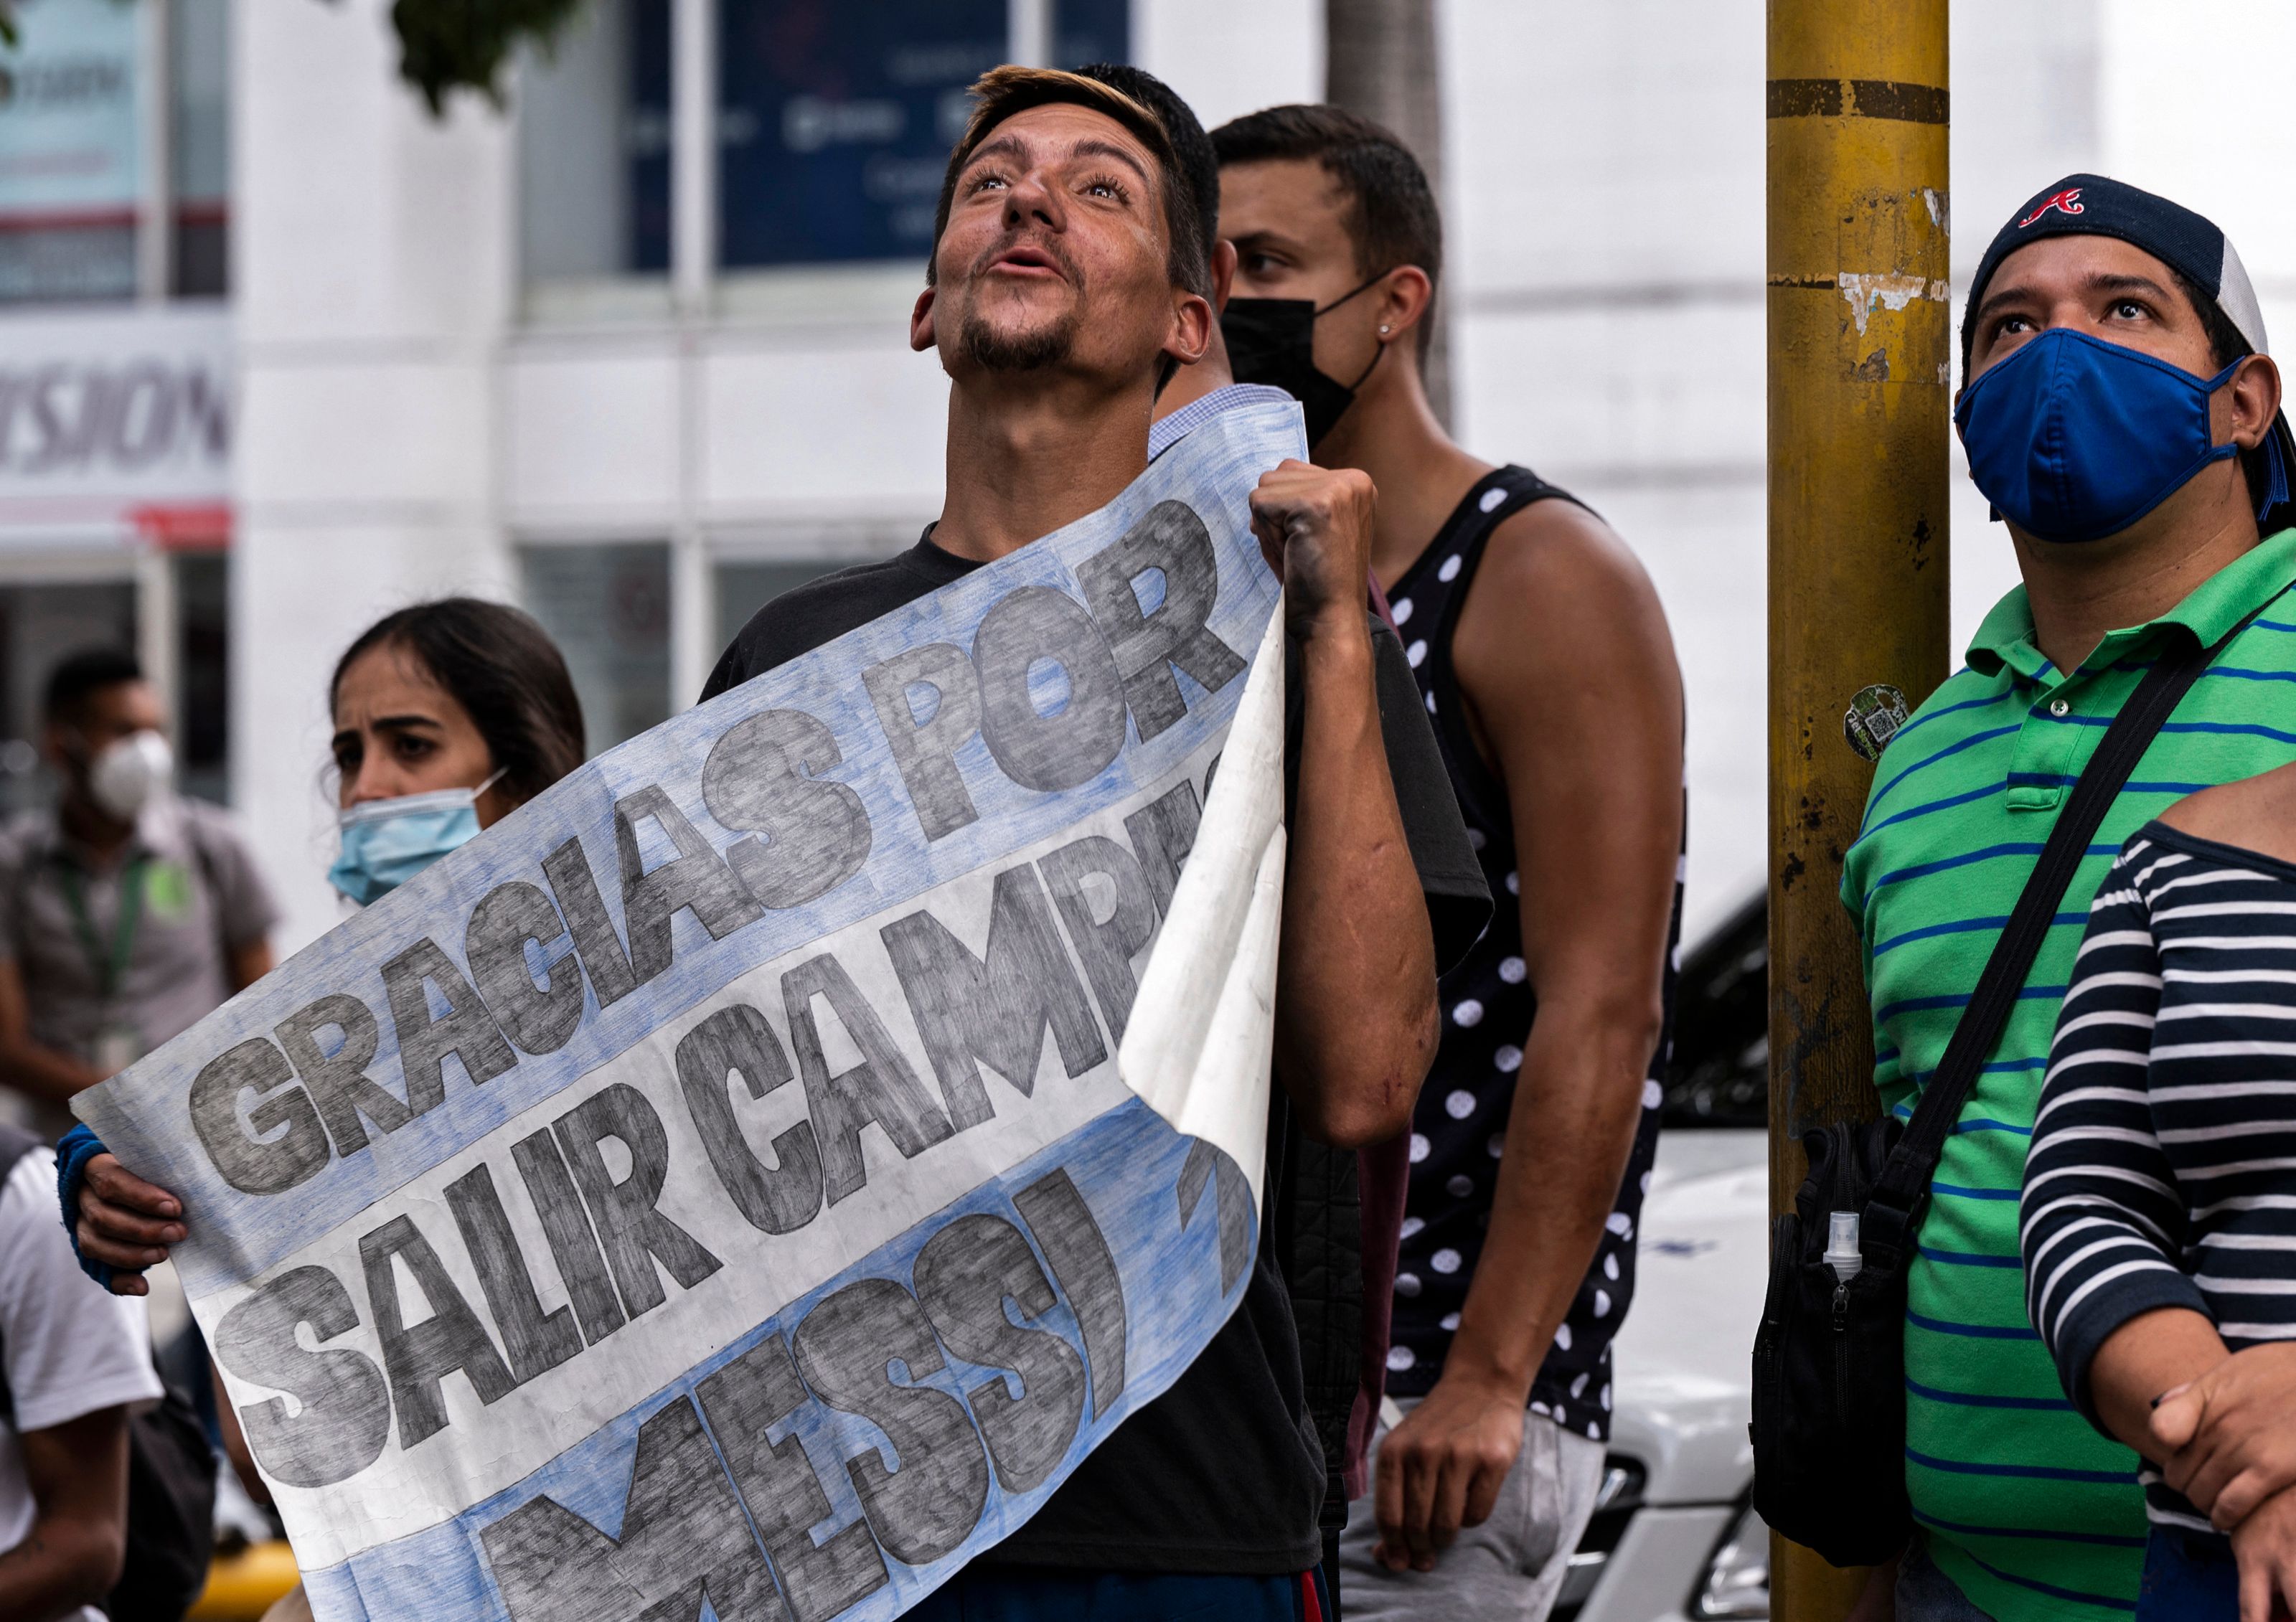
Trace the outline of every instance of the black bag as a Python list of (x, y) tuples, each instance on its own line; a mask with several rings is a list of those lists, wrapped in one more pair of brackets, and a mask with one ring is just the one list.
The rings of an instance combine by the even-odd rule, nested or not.
[[(217, 1460), (189, 1396), (170, 1384), (158, 1405), (129, 1420), (129, 1459), (125, 1559), (120, 1579), (102, 1606), (111, 1622), (178, 1622), (204, 1588), (213, 1552)], [(0, 1183), (39, 1139), (17, 1128), (0, 1125)], [(0, 1363), (0, 1418), (13, 1411)]]
[(218, 1462), (189, 1395), (171, 1384), (156, 1406), (130, 1419), (127, 1552), (121, 1577), (102, 1605), (111, 1622), (178, 1622), (196, 1602), (206, 1583), (215, 1548), (214, 1509)]
[[(1902, 1552), (1913, 1529), (1905, 1482), (1904, 1329), (1907, 1307), (1906, 1274), (1937, 1164), (1979, 1070), (1995, 1046), (2070, 882), (2104, 816), (2163, 723), (2211, 659), (2254, 618), (2253, 612), (2209, 649), (2187, 642), (2156, 661), (2115, 718), (2070, 794), (1911, 1119), (1831, 1125), (1803, 1135), (1810, 1168), (1793, 1207), (1774, 1225), (1767, 1292), (1753, 1355), (1751, 1438), (1755, 1457), (1754, 1508), (1772, 1529), (1841, 1567), (1880, 1564)], [(1824, 1259), (1832, 1213), (1858, 1212), (1860, 1266), (1845, 1283)]]

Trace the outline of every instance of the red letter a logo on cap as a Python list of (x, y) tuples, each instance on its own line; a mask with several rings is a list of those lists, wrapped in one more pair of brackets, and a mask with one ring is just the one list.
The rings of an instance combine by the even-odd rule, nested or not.
[(2021, 229), (2031, 225), (2053, 209), (2070, 216), (2077, 216), (2085, 212), (2085, 207), (2079, 201), (2083, 188), (2075, 187), (2064, 190), (2047, 198), (2027, 217), (2018, 222), (2018, 228)]

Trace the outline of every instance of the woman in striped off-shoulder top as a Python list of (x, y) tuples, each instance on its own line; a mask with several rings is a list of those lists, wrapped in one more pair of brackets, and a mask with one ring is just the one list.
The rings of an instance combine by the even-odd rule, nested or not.
[(2267, 1619), (2296, 1597), (2296, 766), (2195, 796), (2133, 836), (2099, 891), (2062, 1009), (2025, 1172), (2021, 1231), (2030, 1319), (2055, 1359), (2067, 1397), (2095, 1425), (2138, 1450), (2152, 1527), (2138, 1618)]

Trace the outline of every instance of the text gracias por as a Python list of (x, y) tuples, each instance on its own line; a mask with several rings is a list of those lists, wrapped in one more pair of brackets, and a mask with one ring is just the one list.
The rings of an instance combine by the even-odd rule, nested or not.
[[(578, 838), (541, 860), (542, 884), (512, 879), (478, 900), (464, 935), (468, 978), (428, 935), (397, 953), (380, 970), (403, 1077), (402, 1096), (366, 1074), (381, 1044), (375, 1012), (348, 993), (324, 995), (203, 1066), (190, 1092), (194, 1131), (230, 1185), (256, 1196), (294, 1188), (445, 1102), (450, 1054), (477, 1085), (569, 1042), (588, 1008), (605, 1008), (670, 967), (673, 914), (686, 908), (714, 940), (824, 895), (861, 871), (873, 842), (862, 796), (823, 774), (845, 758), (829, 728), (805, 711), (776, 708), (737, 719), (712, 744), (700, 782), (709, 817), (743, 837), (721, 855), (659, 786), (638, 788), (613, 806), (625, 935), (618, 935)], [(675, 1050), (678, 1088), (722, 1190), (746, 1222), (766, 1233), (790, 1233), (865, 1185), (860, 1132), (875, 1121), (906, 1158), (991, 1116), (980, 1062), (1028, 1093), (1048, 1032), (1071, 1077), (1109, 1056), (1085, 987), (1119, 1042), (1136, 986), (1131, 961), (1154, 933), (1197, 827), (1199, 798), (1186, 779), (1124, 819), (1132, 848), (1094, 833), (996, 873), (985, 954), (978, 956), (927, 910), (909, 911), (880, 931), (941, 1094), (936, 1102), (834, 954), (808, 956), (780, 978), (789, 1053), (763, 1012), (742, 1003), (718, 1008), (682, 1036)], [(251, 1445), (275, 1479), (308, 1487), (347, 1479), (380, 1455), (395, 1411), (400, 1447), (412, 1447), (448, 1423), (439, 1382), (458, 1371), (489, 1404), (664, 1300), (660, 1269), (691, 1289), (722, 1264), (656, 1206), (667, 1175), (667, 1134), (644, 1092), (617, 1082), (577, 1102), (511, 1151), (570, 1304), (545, 1314), (488, 1166), (481, 1162), (445, 1192), (506, 1356), (499, 1355), (423, 1233), (403, 1214), (359, 1236), (360, 1257), (384, 1370), (350, 1348), (306, 1350), (296, 1326), (327, 1342), (360, 1323), (349, 1290), (326, 1267), (290, 1268), (235, 1305), (217, 1330), (217, 1355), (242, 1380), (295, 1395), (242, 1408)], [(977, 733), (998, 770), (1021, 787), (1051, 793), (1091, 781), (1123, 750), (1128, 714), (1145, 741), (1185, 715), (1176, 668), (1214, 692), (1244, 672), (1244, 660), (1208, 628), (1220, 581), (1209, 534), (1185, 504), (1167, 501), (1076, 570), (1086, 602), (1035, 585), (1001, 595), (982, 617), (971, 651), (931, 642), (865, 668), (861, 676), (914, 814), (930, 841), (977, 820), (955, 752)], [(774, 1139), (771, 1166), (752, 1152), (734, 1120), (726, 1083), (737, 1076), (753, 1099), (800, 1079), (808, 1114)], [(1085, 1271), (1116, 1283), (1088, 1212), (1063, 1176), (1037, 1194)], [(816, 999), (826, 1002), (864, 1061), (832, 1072), (816, 1022)], [(1047, 660), (1066, 676), (1067, 698), (1046, 714), (1030, 691)], [(433, 1315), (406, 1323), (393, 1261), (420, 1285)], [(646, 870), (637, 826), (651, 819), (676, 854)], [(1123, 1381), (1119, 1361), (1111, 1383), (1095, 1375), (1095, 1408)], [(541, 950), (570, 938), (572, 950), (537, 970)], [(611, 1138), (628, 1167), (619, 1176), (603, 1147)]]

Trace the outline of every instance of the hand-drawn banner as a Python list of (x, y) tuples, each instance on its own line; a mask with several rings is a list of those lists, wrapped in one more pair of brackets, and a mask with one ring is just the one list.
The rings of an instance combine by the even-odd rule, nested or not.
[(76, 1107), (128, 1165), (183, 1195), (192, 1234), (176, 1263), (257, 1460), (272, 1484), (320, 1620), (417, 1618), (444, 1622), (685, 1622), (892, 1618), (1026, 1520), (1093, 1447), (1183, 1372), (1240, 1300), (1256, 1241), (1283, 861), (1281, 618), (1245, 504), (1259, 473), (1302, 448), (1296, 409), (1258, 407), (1198, 430), (1103, 511), (611, 751), (324, 939)]

